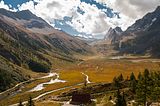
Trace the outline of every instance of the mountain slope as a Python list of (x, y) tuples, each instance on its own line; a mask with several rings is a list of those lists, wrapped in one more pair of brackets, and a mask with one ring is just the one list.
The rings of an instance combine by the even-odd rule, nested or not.
[(117, 27), (113, 29), (111, 28), (109, 29), (105, 37), (104, 36), (104, 41), (105, 39), (107, 43), (108, 42), (112, 44), (116, 42), (119, 38), (119, 37), (122, 33), (123, 32), (121, 28), (119, 27)]
[[(115, 43), (117, 49), (120, 50), (121, 53), (141, 54), (145, 55), (146, 54), (148, 54), (152, 56), (160, 57), (160, 48), (159, 50), (160, 44), (160, 10), (160, 5), (154, 12), (146, 14), (143, 18), (138, 20), (124, 32), (121, 35), (120, 40)], [(119, 46), (120, 45), (122, 46)]]
[[(15, 83), (23, 81), (29, 79), (30, 74), (23, 70), (31, 70), (37, 72), (49, 72), (52, 67), (52, 64), (57, 62), (58, 61), (62, 61), (73, 62), (79, 60), (72, 55), (80, 55), (92, 53), (89, 45), (83, 41), (82, 41), (71, 36), (63, 32), (61, 32), (55, 29), (42, 19), (41, 18), (36, 16), (29, 11), (28, 10), (17, 12), (11, 12), (4, 9), (0, 9), (0, 63), (5, 67), (0, 67), (1, 85), (0, 91), (2, 91), (14, 85)], [(55, 59), (54, 61), (47, 57), (51, 57)], [(3, 79), (7, 80), (3, 82)]]
[[(32, 39), (36, 41), (35, 44), (38, 46), (50, 49), (50, 50), (53, 49), (59, 50), (62, 52), (68, 53), (68, 54), (72, 52), (79, 53), (79, 52), (82, 53), (89, 52), (89, 45), (88, 45), (84, 42), (69, 35), (63, 32), (59, 31), (55, 29), (44, 21), (44, 20), (38, 17), (37, 17), (29, 11), (28, 10), (17, 12), (12, 12), (2, 9), (3, 14), (0, 15), (2, 20), (0, 21), (2, 21), (10, 26), (14, 27), (14, 29), (13, 30), (15, 29), (17, 34), (17, 31), (21, 31), (25, 36), (20, 36), (22, 37), (26, 38), (24, 39)], [(7, 15), (2, 15), (5, 13), (11, 14), (9, 16)], [(26, 17), (22, 17), (24, 13)], [(14, 31), (7, 31), (9, 32), (9, 33)], [(5, 30), (6, 26), (5, 29), (3, 26), (3, 30)], [(12, 36), (14, 36), (13, 34)], [(29, 40), (25, 40), (27, 41)], [(34, 46), (33, 44), (32, 46)], [(62, 47), (63, 45), (63, 49)]]

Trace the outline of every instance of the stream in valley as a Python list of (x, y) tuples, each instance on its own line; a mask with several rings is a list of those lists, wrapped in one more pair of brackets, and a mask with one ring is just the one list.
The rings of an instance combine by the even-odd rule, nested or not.
[[(49, 82), (47, 82), (39, 84), (35, 87), (30, 90), (29, 92), (39, 91), (44, 89), (45, 88), (44, 85), (48, 84), (52, 84), (60, 82), (64, 83), (67, 81), (63, 80), (60, 80), (59, 78), (59, 74), (57, 73), (49, 73), (49, 75), (47, 76), (41, 77), (41, 80), (43, 78), (47, 78), (52, 77), (56, 75), (57, 76), (56, 79), (53, 80), (52, 78)], [(73, 85), (60, 88), (50, 91), (44, 93), (39, 95), (40, 96), (38, 96), (34, 98), (33, 99), (33, 100), (37, 100), (41, 98), (42, 98), (42, 97), (55, 92), (63, 90), (70, 88), (72, 88), (78, 85), (82, 85), (85, 83), (77, 83), (79, 84), (75, 84)], [(85, 77), (85, 79), (87, 83), (91, 83), (89, 80), (88, 74), (87, 76), (85, 73), (80, 73), (83, 74)], [(17, 104), (8, 105), (11, 106), (18, 106), (19, 103), (15, 103)], [(27, 102), (28, 101), (24, 101), (23, 104), (26, 104)]]

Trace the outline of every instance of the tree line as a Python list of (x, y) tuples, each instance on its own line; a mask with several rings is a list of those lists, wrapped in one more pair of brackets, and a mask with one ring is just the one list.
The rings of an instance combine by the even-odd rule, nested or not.
[(34, 101), (33, 102), (31, 95), (28, 100), (28, 103), (25, 105), (23, 105), (22, 100), (20, 98), (19, 105), (18, 106), (35, 106)]
[(133, 94), (133, 98), (131, 99), (135, 100), (137, 106), (138, 105), (146, 106), (150, 103), (154, 103), (152, 102), (158, 103), (160, 99), (160, 72), (152, 72), (147, 69), (146, 68), (142, 74), (140, 71), (137, 77), (137, 79), (135, 76), (133, 72), (129, 75), (131, 76), (125, 80), (122, 74), (117, 77), (116, 76), (113, 80), (113, 84), (116, 90), (116, 106), (127, 106), (126, 100), (127, 102), (127, 96), (126, 98), (124, 92), (120, 92), (120, 89), (123, 89), (122, 84), (124, 82), (128, 82), (128, 86), (127, 86), (132, 93)]

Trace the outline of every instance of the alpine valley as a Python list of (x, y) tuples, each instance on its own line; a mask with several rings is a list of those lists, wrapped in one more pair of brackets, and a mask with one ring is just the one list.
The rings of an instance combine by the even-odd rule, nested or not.
[(44, 20), (42, 18), (38, 17), (28, 10), (13, 12), (1, 8), (0, 11), (0, 93), (0, 106), (70, 106), (75, 105), (96, 106), (158, 106), (160, 99), (160, 47), (160, 5), (154, 11), (147, 14), (142, 18), (136, 21), (124, 31), (118, 26), (114, 28), (110, 28), (103, 39), (85, 38), (70, 35), (62, 31), (56, 29), (50, 25)]

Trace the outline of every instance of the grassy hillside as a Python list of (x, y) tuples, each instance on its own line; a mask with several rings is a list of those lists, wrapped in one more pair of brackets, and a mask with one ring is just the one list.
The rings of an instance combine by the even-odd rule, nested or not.
[[(58, 66), (66, 61), (67, 64), (67, 62), (71, 63), (75, 61), (77, 61), (78, 60), (73, 57), (70, 57), (63, 53), (59, 53), (59, 55), (56, 51), (54, 52), (48, 52), (44, 50), (43, 51), (43, 47), (39, 47), (40, 45), (37, 47), (32, 40), (33, 43), (30, 43), (35, 46), (27, 45), (30, 40), (27, 41), (27, 39), (19, 41), (8, 34), (2, 30), (0, 30), (0, 70), (1, 82), (1, 86), (0, 91), (2, 91), (7, 89), (10, 87), (14, 86), (16, 83), (24, 81), (30, 78), (30, 73), (25, 73), (26, 71), (24, 70), (31, 70), (35, 72), (49, 72), (52, 67), (52, 64), (54, 64), (54, 69), (58, 67)], [(36, 46), (38, 49), (37, 51)], [(24, 35), (19, 35), (22, 36)]]
[(24, 74), (21, 72), (23, 71), (17, 68), (7, 60), (3, 57), (1, 55), (0, 57), (0, 91), (2, 91), (9, 88), (10, 87), (14, 86), (17, 82), (20, 82), (26, 80), (30, 78), (30, 76), (24, 73)]
[[(14, 13), (6, 10), (2, 9), (0, 16), (0, 59), (1, 65), (4, 67), (0, 67), (0, 72), (2, 83), (1, 81), (1, 86), (0, 91), (3, 91), (15, 85), (16, 83), (24, 81), (32, 77), (33, 76), (29, 77), (30, 73), (25, 74), (25, 70), (31, 70), (34, 72), (40, 72), (44, 73), (48, 72), (52, 69), (63, 68), (68, 64), (72, 64), (77, 61), (81, 61), (82, 60), (78, 57), (82, 55), (87, 55), (92, 53), (91, 50), (90, 46), (86, 43), (63, 32), (59, 31), (55, 29), (42, 19), (37, 17), (29, 11), (22, 11), (23, 14), (28, 14), (28, 18), (21, 16), (19, 13), (15, 12)], [(26, 23), (21, 22), (17, 21), (17, 17), (23, 19), (23, 17), (25, 21), (28, 25), (32, 25), (32, 21), (34, 18), (37, 22), (37, 25), (31, 27), (38, 27), (42, 32), (46, 30), (40, 27), (39, 26), (40, 22), (45, 23), (43, 24), (51, 30), (50, 34), (46, 32), (47, 33), (35, 32), (37, 31), (27, 29)], [(13, 67), (17, 67), (16, 69)], [(9, 15), (12, 14), (11, 16)], [(9, 65), (12, 64), (11, 66)]]
[(19, 68), (15, 68), (15, 66), (25, 68), (23, 69), (27, 69), (40, 72), (47, 72), (50, 70), (51, 66), (51, 64), (48, 59), (45, 58), (41, 55), (37, 53), (33, 50), (29, 48), (28, 48), (22, 44), (17, 43), (17, 41), (13, 40), (10, 38), (8, 36), (5, 32), (1, 31), (0, 32), (0, 62), (1, 64), (0, 69), (1, 81), (1, 86), (0, 91), (2, 91), (8, 88), (9, 87), (13, 86), (15, 83), (23, 81), (29, 79), (29, 76), (24, 74), (24, 72)]

